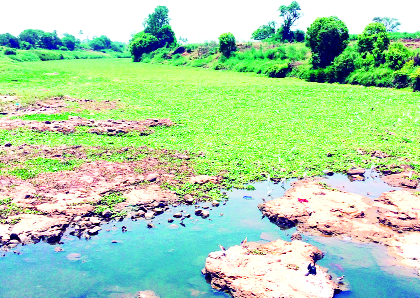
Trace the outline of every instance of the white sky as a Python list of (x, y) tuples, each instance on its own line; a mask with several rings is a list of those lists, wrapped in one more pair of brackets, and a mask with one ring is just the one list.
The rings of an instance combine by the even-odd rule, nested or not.
[[(0, 33), (10, 33), (16, 36), (25, 29), (39, 29), (50, 32), (56, 30), (60, 35), (66, 32), (70, 33), (79, 38), (78, 31), (83, 30), (84, 34), (83, 38), (95, 36), (106, 35), (114, 41), (128, 42), (131, 33), (141, 31), (144, 18), (153, 11), (156, 6), (163, 5), (168, 7), (172, 25), (177, 37), (181, 36), (187, 38), (189, 42), (202, 42), (206, 40), (216, 40), (221, 33), (232, 32), (238, 40), (249, 40), (252, 33), (255, 29), (271, 20), (280, 23), (281, 19), (277, 10), (282, 5), (289, 5), (293, 0), (261, 0), (257, 1), (219, 0), (204, 1), (196, 0), (148, 0), (122, 0), (118, 1), (80, 0), (65, 1), (53, 0), (1, 0)], [(366, 25), (376, 16), (384, 16), (397, 18), (402, 24), (399, 31), (415, 32), (420, 30), (419, 12), (420, 8), (420, 0), (401, 0), (397, 1), (383, 0), (355, 0), (351, 1), (329, 0), (298, 0), (304, 15), (298, 22), (296, 28), (305, 30), (318, 17), (335, 15), (345, 22), (349, 29), (350, 33), (361, 33)]]

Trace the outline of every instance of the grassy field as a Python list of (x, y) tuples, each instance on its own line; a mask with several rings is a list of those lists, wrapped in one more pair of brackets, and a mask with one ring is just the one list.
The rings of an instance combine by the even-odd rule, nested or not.
[[(0, 143), (27, 144), (106, 146), (110, 147), (143, 146), (206, 154), (194, 156), (193, 163), (197, 172), (203, 174), (224, 174), (234, 185), (264, 179), (262, 173), (269, 173), (273, 177), (290, 177), (320, 175), (323, 170), (343, 171), (353, 166), (369, 167), (381, 164), (413, 164), (419, 171), (420, 153), (419, 138), (420, 94), (401, 90), (331, 84), (308, 83), (297, 79), (271, 79), (261, 75), (194, 68), (181, 68), (172, 66), (132, 63), (130, 59), (101, 59), (97, 60), (70, 60), (39, 62), (24, 62), (17, 64), (0, 64), (0, 93), (20, 96), (22, 104), (34, 99), (65, 95), (77, 98), (101, 100), (121, 100), (125, 108), (97, 112), (87, 111), (76, 114), (83, 117), (98, 119), (117, 119), (140, 120), (147, 118), (169, 118), (177, 124), (173, 127), (157, 129), (155, 133), (148, 136), (100, 136), (82, 132), (66, 135), (55, 133), (38, 133), (26, 130), (12, 131), (0, 131)], [(63, 115), (44, 116), (40, 115), (24, 117), (31, 120), (64, 119), (74, 113)], [(380, 150), (392, 156), (385, 159), (372, 158), (370, 154), (373, 150)]]

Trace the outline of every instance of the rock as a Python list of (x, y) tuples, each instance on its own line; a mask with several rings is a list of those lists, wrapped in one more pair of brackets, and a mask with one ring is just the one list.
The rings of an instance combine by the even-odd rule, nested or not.
[(146, 291), (141, 291), (137, 294), (137, 298), (160, 298), (157, 294), (152, 291), (148, 290)]
[(176, 213), (172, 216), (175, 218), (181, 218), (183, 216), (182, 213)]
[(189, 181), (192, 184), (204, 184), (208, 182), (211, 182), (215, 184), (219, 183), (220, 179), (219, 177), (213, 176), (203, 175), (199, 175), (201, 176), (195, 176), (190, 178)]
[(200, 216), (201, 216), (201, 215), (203, 211), (202, 209), (196, 209), (195, 211), (195, 215)]
[(60, 247), (58, 246), (54, 248), (54, 251), (57, 252), (61, 252), (64, 250)]
[(155, 228), (155, 225), (151, 223), (148, 223), (147, 226), (147, 228), (152, 229), (150, 228)]
[(147, 175), (145, 179), (146, 179), (146, 181), (152, 182), (156, 181), (159, 176), (159, 174), (155, 173), (151, 173)]
[(292, 242), (294, 240), (302, 240), (302, 235), (300, 233), (296, 232), (293, 234), (292, 234), (291, 238)]
[(107, 210), (102, 211), (101, 216), (105, 218), (110, 218), (112, 216), (112, 212), (111, 211), (107, 209)]
[(183, 217), (188, 218), (192, 217), (191, 216), (190, 214), (187, 214)]
[(153, 219), (155, 217), (153, 212), (148, 212), (144, 214), (145, 219), (148, 220)]
[(215, 200), (212, 201), (212, 206), (214, 207), (218, 207), (219, 206), (219, 202)]
[(352, 168), (347, 171), (347, 174), (352, 176), (354, 175), (358, 175), (363, 176), (365, 172), (365, 169), (361, 168)]
[(89, 221), (94, 225), (99, 225), (101, 224), (101, 220), (99, 218), (95, 217), (91, 217)]
[(164, 209), (162, 208), (155, 208), (154, 211), (156, 214), (162, 214), (164, 211)]
[(300, 241), (287, 242), (279, 240), (255, 247), (251, 250), (242, 246), (234, 246), (225, 251), (210, 252), (203, 272), (210, 281), (213, 288), (230, 293), (234, 297), (257, 297), (262, 298), (285, 297), (333, 297), (335, 292), (339, 290), (339, 285), (333, 281), (325, 268), (316, 265), (317, 275), (304, 276), (308, 271), (307, 267), (309, 263), (314, 262), (322, 258), (323, 254), (320, 250), (313, 246)]
[(102, 229), (99, 227), (95, 227), (91, 229), (90, 229), (87, 231), (89, 235), (94, 235), (98, 234), (98, 232)]
[(13, 145), (10, 143), (5, 143), (4, 146), (6, 147), (10, 147)]
[(174, 219), (170, 218), (168, 218), (168, 223), (173, 223), (174, 221)]
[(203, 212), (202, 210), (201, 216), (202, 218), (206, 218), (210, 216), (210, 215), (209, 211), (205, 210)]
[(188, 194), (184, 196), (184, 200), (186, 203), (192, 205), (190, 204), (194, 204), (195, 200), (191, 195)]

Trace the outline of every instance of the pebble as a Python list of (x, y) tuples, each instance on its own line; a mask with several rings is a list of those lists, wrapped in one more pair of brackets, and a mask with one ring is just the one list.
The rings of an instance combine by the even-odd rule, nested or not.
[(174, 222), (174, 219), (170, 218), (168, 219), (168, 223), (170, 223)]
[(61, 252), (64, 250), (60, 247), (58, 246), (54, 248), (54, 251), (57, 252)]
[(176, 213), (172, 216), (176, 218), (181, 218), (182, 217), (182, 213)]
[(204, 210), (201, 215), (202, 218), (206, 218), (209, 217), (210, 213), (208, 212), (210, 211)]
[(155, 225), (151, 223), (148, 223), (147, 226), (147, 228), (152, 229), (150, 228), (155, 228)]

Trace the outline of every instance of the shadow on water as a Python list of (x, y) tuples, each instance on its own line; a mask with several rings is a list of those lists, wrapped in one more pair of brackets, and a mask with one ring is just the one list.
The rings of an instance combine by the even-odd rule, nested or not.
[[(63, 238), (63, 252), (54, 252), (54, 246), (43, 243), (15, 248), (22, 254), (6, 253), (5, 257), (0, 259), (0, 297), (134, 297), (128, 295), (143, 290), (151, 290), (163, 297), (228, 297), (227, 294), (214, 291), (206, 282), (200, 271), (204, 266), (207, 254), (218, 249), (218, 243), (226, 247), (239, 244), (246, 236), (251, 241), (270, 241), (281, 238), (288, 241), (295, 229), (281, 230), (267, 219), (263, 218), (257, 207), (267, 195), (267, 191), (272, 188), (272, 197), (276, 198), (282, 196), (293, 180), (289, 180), (284, 185), (280, 184), (268, 186), (268, 182), (255, 183), (255, 191), (233, 190), (228, 192), (229, 202), (216, 208), (210, 208), (210, 218), (203, 219), (194, 215), (194, 206), (178, 206), (152, 220), (156, 229), (146, 229), (146, 220), (115, 222), (103, 225), (99, 235), (87, 241), (66, 234)], [(393, 265), (391, 257), (386, 256), (386, 248), (372, 244), (356, 244), (332, 238), (305, 236), (303, 240), (317, 246), (325, 252), (325, 258), (318, 263), (329, 268), (331, 273), (336, 276), (346, 275), (346, 281), (350, 283), (351, 291), (339, 295), (339, 297), (419, 297), (420, 289), (420, 279), (415, 277), (410, 270)], [(377, 178), (370, 178), (363, 182), (349, 182), (345, 175), (332, 175), (326, 182), (332, 186), (341, 189), (374, 197), (392, 189)], [(172, 224), (167, 221), (175, 212), (182, 212), (193, 216), (184, 220), (184, 228), (177, 219)], [(69, 253), (79, 253), (80, 257), (68, 258)], [(123, 225), (129, 230), (124, 233), (120, 232)]]

